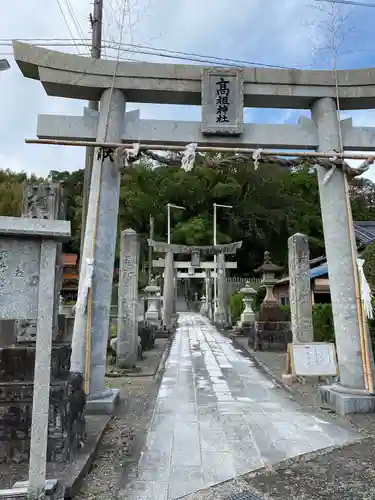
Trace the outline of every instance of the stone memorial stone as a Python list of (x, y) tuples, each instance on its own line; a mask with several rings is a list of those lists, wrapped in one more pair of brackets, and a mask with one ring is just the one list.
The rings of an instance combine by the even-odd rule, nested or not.
[[(66, 208), (63, 199), (63, 189), (60, 183), (37, 183), (39, 184), (25, 182), (23, 188), (23, 202), (22, 217), (35, 219), (50, 220), (64, 220), (66, 217)], [(62, 254), (62, 247), (61, 243), (57, 243), (56, 260), (55, 287), (53, 329), (53, 340), (57, 339), (59, 332), (59, 322), (58, 318), (60, 302), (60, 293), (63, 281)], [(17, 337), (18, 342), (36, 342), (36, 321), (26, 317), (16, 321)]]
[(175, 297), (174, 284), (173, 251), (169, 250), (165, 256), (165, 271), (164, 276), (163, 299), (163, 306), (162, 317), (164, 326), (168, 329), (172, 327), (172, 323), (173, 305)]
[(55, 296), (56, 255), (58, 241), (70, 238), (70, 223), (45, 219), (30, 219), (10, 217), (0, 217), (0, 247), (3, 251), (0, 272), (0, 320), (29, 318), (37, 323), (36, 346), (16, 345), (2, 348), (0, 354), (0, 371), (1, 375), (0, 392), (0, 460), (5, 461), (13, 460), (22, 461), (30, 455), (28, 495), (30, 499), (39, 499), (44, 489), (47, 458), (68, 459), (84, 437), (84, 397), (81, 377), (69, 378), (69, 347), (52, 348), (52, 336)]
[(139, 242), (137, 233), (131, 228), (121, 232), (120, 271), (118, 294), (118, 332), (116, 350), (116, 365), (121, 368), (130, 368), (134, 367), (137, 360), (137, 349), (138, 327), (137, 315), (138, 297), (139, 254)]
[(225, 256), (223, 252), (220, 252), (217, 257), (218, 275), (217, 283), (218, 289), (218, 293), (217, 306), (215, 318), (215, 323), (222, 327), (227, 327), (229, 323), (228, 312), (228, 300), (227, 287), (225, 267)]
[(289, 280), (290, 312), (291, 310), (291, 325), (293, 337), (293, 343), (308, 343), (314, 340), (313, 332), (311, 287), (310, 276), (310, 267), (309, 263), (310, 259), (309, 245), (307, 236), (297, 232), (288, 239)]
[(201, 128), (202, 134), (239, 135), (243, 133), (243, 83), (244, 73), (243, 69), (215, 68), (202, 70), (202, 113)]

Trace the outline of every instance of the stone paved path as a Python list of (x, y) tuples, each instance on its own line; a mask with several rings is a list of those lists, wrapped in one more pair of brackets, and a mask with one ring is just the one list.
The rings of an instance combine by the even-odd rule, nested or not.
[(354, 440), (359, 437), (351, 429), (340, 426), (308, 413), (304, 413), (303, 409), (261, 372), (202, 316), (191, 313), (182, 313), (179, 318), (179, 325), (166, 366), (155, 409), (140, 462), (137, 479), (130, 486), (126, 497), (130, 500), (171, 500), (250, 471), (278, 462), (284, 459), (334, 445), (340, 445)]

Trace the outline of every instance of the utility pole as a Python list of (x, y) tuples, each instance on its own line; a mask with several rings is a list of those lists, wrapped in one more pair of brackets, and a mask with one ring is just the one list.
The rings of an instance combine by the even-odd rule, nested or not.
[[(82, 210), (81, 231), (80, 254), (80, 258), (83, 253), (83, 244), (84, 240), (87, 214), (91, 180), (91, 176), (93, 165), (95, 147), (86, 147), (85, 165)], [(90, 20), (92, 31), (92, 38), (91, 57), (95, 59), (101, 59), (102, 33), (103, 3), (103, 0), (94, 0), (94, 6), (93, 15), (90, 14)], [(88, 105), (89, 109), (97, 111), (99, 110), (99, 105), (98, 101), (89, 101)]]
[[(152, 260), (153, 254), (152, 247), (153, 246), (149, 245), (148, 252), (148, 261), (149, 259), (148, 268), (148, 272), (149, 284), (151, 283), (152, 275)], [(150, 240), (153, 240), (154, 236), (154, 219), (152, 215), (150, 215), (149, 224), (149, 236)]]

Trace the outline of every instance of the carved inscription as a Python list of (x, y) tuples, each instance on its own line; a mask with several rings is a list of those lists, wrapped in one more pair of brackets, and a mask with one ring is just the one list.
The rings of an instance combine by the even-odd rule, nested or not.
[(243, 70), (240, 69), (222, 68), (211, 69), (203, 70), (202, 79), (202, 121), (201, 130), (203, 134), (232, 135), (238, 135), (243, 133)]
[(11, 237), (3, 236), (0, 239), (1, 252), (0, 250), (0, 311), (2, 319), (36, 319), (37, 315), (39, 272), (40, 250), (40, 245), (39, 241), (25, 240), (16, 239)]

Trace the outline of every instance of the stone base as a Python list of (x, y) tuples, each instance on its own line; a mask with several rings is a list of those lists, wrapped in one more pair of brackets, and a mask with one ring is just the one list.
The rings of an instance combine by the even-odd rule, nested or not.
[(346, 393), (337, 390), (333, 384), (329, 386), (320, 386), (320, 392), (322, 401), (330, 406), (337, 413), (342, 416), (354, 413), (370, 413), (375, 411), (375, 395), (368, 394), (364, 392), (361, 395), (360, 391), (357, 393)]
[(286, 386), (291, 386), (294, 382), (295, 381), (295, 377), (291, 374), (284, 374), (286, 373), (282, 374), (282, 380), (283, 384), (288, 385)]
[[(45, 494), (50, 495), (57, 489), (58, 483), (59, 482), (55, 479), (47, 479), (45, 482)], [(17, 481), (13, 486), (14, 489), (21, 489), (28, 488), (28, 481)]]
[(86, 414), (113, 414), (114, 411), (119, 402), (120, 396), (120, 389), (112, 389), (112, 394), (109, 395), (103, 398), (93, 399), (87, 399), (86, 404)]

